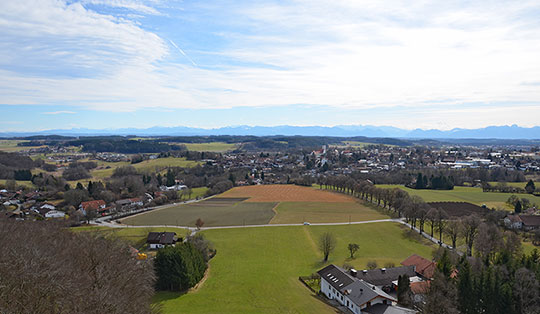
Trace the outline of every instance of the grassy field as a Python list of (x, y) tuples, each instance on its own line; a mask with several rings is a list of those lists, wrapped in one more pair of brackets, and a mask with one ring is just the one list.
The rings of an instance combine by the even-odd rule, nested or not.
[(181, 193), (183, 192), (179, 192), (183, 200), (187, 200), (201, 198), (205, 196), (208, 189), (207, 187), (199, 187), (197, 188), (193, 188), (191, 189), (192, 191), (191, 197), (188, 196), (190, 195), (182, 195)]
[[(326, 231), (332, 232), (337, 237), (337, 246), (328, 263), (340, 265), (346, 262), (360, 269), (365, 268), (368, 261), (375, 260), (380, 265), (390, 262), (397, 264), (414, 253), (430, 258), (433, 247), (405, 238), (403, 229), (395, 223), (375, 223), (363, 225), (331, 226), (276, 227), (268, 228), (245, 228), (210, 230), (204, 231), (204, 235), (214, 243), (218, 253), (210, 262), (209, 278), (197, 291), (181, 295), (177, 293), (163, 292), (157, 293), (154, 299), (155, 303), (161, 304), (164, 313), (335, 313), (335, 310), (319, 300), (304, 286), (298, 281), (298, 276), (312, 274), (327, 264), (322, 262), (322, 256), (317, 247), (316, 243), (320, 234)], [(347, 244), (352, 242), (358, 243), (360, 248), (355, 259), (348, 259)]]
[[(17, 186), (34, 187), (35, 187), (33, 183), (30, 181), (23, 181), (17, 180), (15, 181), (17, 185)], [(0, 185), (5, 185), (8, 180), (2, 179), (0, 179)]]
[(309, 222), (313, 223), (332, 222), (363, 221), (389, 218), (388, 217), (368, 208), (360, 203), (354, 202), (341, 203), (305, 202), (281, 202), (276, 209), (277, 214), (270, 222), (275, 224), (286, 223), (296, 223)]
[(250, 203), (237, 201), (221, 202), (217, 203), (210, 200), (192, 204), (179, 205), (149, 212), (144, 214), (126, 218), (122, 222), (129, 225), (171, 225), (190, 226), (194, 227), (197, 219), (200, 218), (205, 222), (204, 226), (252, 225), (269, 223), (274, 215), (273, 209), (277, 203)]
[(232, 144), (221, 142), (213, 142), (209, 143), (183, 143), (183, 145), (185, 145), (189, 151), (212, 152), (226, 152), (234, 150), (237, 146), (236, 144)]
[(140, 172), (162, 172), (168, 167), (185, 167), (183, 168), (194, 167), (201, 162), (187, 160), (184, 158), (180, 158), (169, 157), (165, 158), (159, 158), (151, 160), (146, 160), (142, 162), (134, 164), (130, 164), (129, 162), (98, 162), (98, 167), (111, 167), (107, 169), (97, 169), (91, 171), (91, 175), (95, 178), (102, 179), (111, 176), (116, 168), (123, 166), (131, 165), (136, 168)]
[(339, 145), (330, 145), (333, 147), (340, 147), (342, 148), (347, 147), (362, 148), (371, 145), (378, 145), (389, 146), (394, 146), (396, 145), (384, 144), (371, 143), (356, 141), (343, 141), (341, 143), (343, 144)]
[[(528, 182), (505, 182), (507, 186), (519, 188), (523, 188), (524, 189), (527, 183)], [(534, 181), (535, 187), (538, 189), (540, 189), (540, 182), (536, 181)], [(499, 182), (489, 182), (489, 184), (493, 186), (496, 186), (501, 183)]]
[[(417, 195), (423, 198), (425, 202), (450, 201), (461, 202), (463, 201), (472, 203), (478, 205), (486, 204), (489, 208), (496, 208), (498, 207), (506, 209), (511, 209), (506, 203), (507, 199), (512, 195), (511, 193), (483, 192), (481, 188), (471, 187), (463, 187), (457, 186), (452, 190), (445, 191), (439, 190), (420, 190), (412, 189), (399, 185), (377, 185), (378, 187), (385, 188), (393, 188), (397, 187), (407, 191), (411, 195)], [(521, 198), (528, 198), (533, 203), (540, 204), (540, 198), (527, 194), (515, 194)]]
[(45, 146), (16, 146), (20, 143), (24, 142), (28, 142), (29, 141), (17, 140), (0, 140), (0, 151), (9, 152), (16, 152), (26, 150), (30, 150), (30, 149), (43, 147)]

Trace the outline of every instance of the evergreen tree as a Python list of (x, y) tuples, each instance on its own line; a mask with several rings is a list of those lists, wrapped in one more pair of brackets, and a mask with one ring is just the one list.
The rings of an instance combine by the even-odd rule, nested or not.
[(416, 183), (415, 189), (423, 189), (425, 188), (424, 183), (423, 177), (421, 173), (418, 173)]
[(437, 263), (437, 268), (441, 273), (445, 275), (446, 278), (450, 278), (450, 277), (452, 273), (452, 268), (453, 268), (447, 249), (444, 249), (443, 253), (441, 257)]
[(535, 189), (535, 185), (533, 180), (531, 180), (533, 179), (529, 180), (525, 187), (526, 192), (531, 194), (534, 193)]
[(514, 209), (516, 214), (517, 214), (521, 213), (522, 207), (521, 201), (518, 200), (515, 205)]
[(168, 169), (166, 176), (166, 184), (168, 187), (173, 186), (176, 184), (175, 180), (175, 176), (171, 169)]
[(156, 287), (161, 290), (179, 291), (186, 290), (192, 287), (202, 279), (206, 270), (207, 266), (201, 253), (190, 243), (177, 244), (175, 247), (167, 247), (159, 250), (154, 261), (154, 265), (157, 277)]
[(466, 314), (476, 314), (476, 294), (473, 288), (473, 282), (471, 274), (471, 269), (469, 264), (465, 259), (460, 266), (458, 280), (457, 284), (458, 300), (458, 307), (461, 313)]
[(401, 276), (401, 274), (398, 278), (398, 287), (397, 292), (398, 304), (406, 306), (410, 305), (411, 301), (410, 294), (411, 294), (409, 277), (406, 275)]

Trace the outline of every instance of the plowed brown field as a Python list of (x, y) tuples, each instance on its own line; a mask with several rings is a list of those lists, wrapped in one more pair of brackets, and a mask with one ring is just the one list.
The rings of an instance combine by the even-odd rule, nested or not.
[(346, 195), (320, 190), (314, 188), (291, 185), (256, 185), (250, 186), (236, 187), (220, 195), (220, 197), (227, 198), (249, 198), (244, 202), (316, 202), (339, 203), (354, 203), (355, 199)]

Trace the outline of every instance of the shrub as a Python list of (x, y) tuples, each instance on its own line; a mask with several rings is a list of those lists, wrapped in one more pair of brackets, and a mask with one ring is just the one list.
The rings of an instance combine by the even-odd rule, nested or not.
[(157, 279), (156, 286), (158, 290), (181, 291), (186, 290), (196, 285), (203, 277), (207, 267), (204, 259), (202, 255), (195, 246), (190, 243), (177, 244), (175, 247), (167, 247), (159, 250), (156, 256), (154, 263)]

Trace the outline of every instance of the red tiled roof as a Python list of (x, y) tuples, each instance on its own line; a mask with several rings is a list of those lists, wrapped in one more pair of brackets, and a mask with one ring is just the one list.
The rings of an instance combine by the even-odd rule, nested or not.
[(410, 284), (410, 288), (412, 293), (415, 294), (427, 294), (428, 291), (430, 286), (430, 281), (422, 281), (418, 282), (414, 282)]
[(99, 210), (100, 208), (105, 206), (107, 204), (102, 200), (93, 200), (95, 201), (90, 201), (82, 202), (81, 205), (82, 209), (86, 211), (89, 210)]
[(520, 216), (519, 216), (525, 226), (540, 226), (540, 215), (522, 215)]
[(435, 271), (436, 263), (420, 256), (415, 254), (414, 254), (410, 256), (405, 260), (400, 263), (405, 266), (411, 266), (411, 265), (415, 266), (415, 271), (419, 274), (426, 278), (433, 278), (434, 272)]

